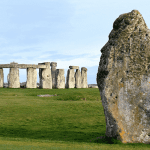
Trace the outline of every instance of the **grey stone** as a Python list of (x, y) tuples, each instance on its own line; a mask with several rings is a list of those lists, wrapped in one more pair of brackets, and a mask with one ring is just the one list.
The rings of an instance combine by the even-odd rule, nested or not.
[(88, 88), (87, 77), (87, 68), (83, 67), (81, 69), (81, 88)]
[(64, 69), (56, 69), (55, 75), (56, 73), (55, 78), (56, 82), (55, 80), (56, 85), (56, 89), (64, 89), (65, 87), (65, 80), (64, 73)]
[(76, 69), (75, 78), (75, 88), (81, 88), (81, 73), (79, 69)]
[(27, 79), (26, 88), (37, 88), (37, 73), (36, 68), (27, 68)]
[(15, 68), (10, 68), (9, 73), (9, 78), (8, 87), (11, 88), (20, 88), (19, 74), (19, 68), (16, 68), (16, 66), (18, 63), (11, 63)]
[(56, 88), (55, 77), (55, 75), (57, 64), (56, 62), (51, 62), (50, 65), (51, 65), (51, 69), (52, 79), (52, 88)]
[(123, 143), (141, 143), (150, 144), (150, 80), (150, 32), (142, 16), (138, 10), (134, 10), (128, 13), (120, 15), (115, 21), (113, 25), (113, 29), (109, 35), (109, 40), (104, 46), (101, 50), (102, 55), (101, 56), (97, 76), (97, 82), (99, 89), (105, 116), (106, 124), (106, 137), (117, 137)]
[(0, 64), (0, 68), (17, 68), (21, 69), (32, 68), (46, 68), (46, 66), (45, 65), (41, 65), (29, 64), (20, 64), (12, 62), (13, 63), (7, 64)]
[(98, 86), (90, 85), (88, 85), (88, 88), (98, 88)]
[(39, 70), (39, 74), (40, 84), (39, 88), (48, 89), (52, 89), (52, 76), (50, 68), (50, 62), (43, 62), (45, 63), (40, 63), (41, 66), (42, 64), (47, 66), (45, 67), (47, 68), (40, 68)]
[(4, 77), (3, 68), (0, 68), (0, 88), (2, 88), (4, 84)]
[(79, 69), (79, 66), (69, 66), (70, 69)]
[(74, 69), (68, 69), (67, 73), (66, 82), (66, 88), (74, 88), (75, 86), (75, 74)]
[(98, 88), (98, 86), (91, 86), (91, 88)]
[(46, 94), (44, 95), (38, 95), (36, 96), (43, 97), (48, 97), (57, 96), (57, 94), (53, 95)]

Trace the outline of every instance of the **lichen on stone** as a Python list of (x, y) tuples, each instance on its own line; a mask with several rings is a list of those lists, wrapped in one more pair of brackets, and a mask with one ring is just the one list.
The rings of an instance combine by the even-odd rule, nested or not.
[[(97, 84), (99, 88), (100, 94), (102, 100), (102, 104), (104, 108), (104, 112), (106, 120), (106, 136), (111, 137), (116, 137), (124, 143), (150, 143), (150, 131), (149, 127), (150, 123), (150, 91), (150, 40), (150, 31), (147, 26), (141, 14), (138, 10), (132, 10), (131, 12), (120, 15), (113, 23), (113, 28), (109, 35), (109, 39), (107, 43), (102, 47), (101, 52), (102, 53), (98, 69), (97, 78)], [(141, 135), (143, 134), (142, 130), (144, 130), (144, 136)]]

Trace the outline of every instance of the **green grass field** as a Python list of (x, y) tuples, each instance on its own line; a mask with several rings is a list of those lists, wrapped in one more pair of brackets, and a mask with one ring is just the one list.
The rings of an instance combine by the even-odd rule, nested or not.
[[(22, 89), (0, 88), (0, 150), (11, 150), (9, 149), (18, 150), (60, 150), (105, 150), (109, 149), (114, 150), (118, 149), (119, 150), (130, 150), (134, 149), (139, 150), (143, 150), (150, 149), (150, 146), (146, 144), (123, 144), (119, 141), (115, 139), (111, 138), (99, 138), (105, 135), (106, 126), (104, 113), (99, 91), (100, 90), (92, 88), (82, 89), (26, 89)], [(39, 97), (36, 95), (43, 95), (48, 94), (52, 95), (56, 94), (59, 96), (49, 97)]]

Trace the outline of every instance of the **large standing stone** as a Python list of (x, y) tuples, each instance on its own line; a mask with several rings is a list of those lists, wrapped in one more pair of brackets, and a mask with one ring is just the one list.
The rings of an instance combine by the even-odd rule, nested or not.
[(14, 64), (14, 68), (10, 68), (9, 73), (9, 78), (8, 87), (11, 88), (20, 88), (19, 74), (19, 68), (15, 67), (15, 65), (16, 67), (18, 63), (11, 63), (9, 64)]
[(75, 86), (75, 74), (74, 69), (68, 69), (67, 73), (66, 82), (66, 88), (74, 88)]
[(46, 65), (46, 68), (39, 68), (39, 72), (40, 84), (39, 88), (48, 89), (52, 89), (52, 77), (50, 67), (50, 62), (46, 62), (42, 63), (38, 63), (38, 65)]
[(0, 68), (0, 88), (3, 88), (4, 84), (4, 77), (3, 68)]
[(97, 82), (99, 89), (105, 116), (106, 124), (106, 137), (116, 137), (124, 143), (150, 143), (150, 44), (150, 32), (141, 14), (136, 10), (134, 10), (129, 13), (123, 14), (118, 17), (115, 21), (113, 25), (113, 29), (109, 36), (109, 40), (101, 50), (102, 53), (99, 65), (97, 76)]
[(26, 88), (37, 88), (37, 73), (36, 68), (27, 68), (27, 79)]
[(55, 80), (56, 85), (56, 89), (60, 89), (63, 88), (64, 90), (65, 86), (65, 80), (64, 73), (64, 69), (56, 69), (56, 73), (55, 78), (56, 82)]
[(81, 69), (81, 88), (88, 88), (87, 77), (87, 68), (83, 67)]
[(50, 64), (51, 68), (52, 82), (52, 88), (56, 88), (55, 77), (55, 75), (57, 64), (56, 62), (51, 62)]
[(81, 73), (79, 69), (76, 69), (75, 78), (75, 88), (81, 88)]

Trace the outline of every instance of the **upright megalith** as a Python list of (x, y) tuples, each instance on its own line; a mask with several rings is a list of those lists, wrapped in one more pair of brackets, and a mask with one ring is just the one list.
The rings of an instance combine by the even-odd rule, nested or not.
[(56, 79), (55, 81), (55, 75), (57, 64), (57, 62), (51, 62), (50, 64), (51, 68), (51, 72), (52, 80), (52, 88), (56, 88), (56, 82), (55, 84)]
[(37, 73), (36, 68), (27, 68), (27, 77), (26, 88), (37, 88)]
[(109, 35), (109, 40), (101, 50), (102, 55), (101, 56), (97, 76), (97, 82), (99, 89), (105, 116), (106, 124), (106, 137), (116, 137), (124, 143), (143, 143), (150, 144), (150, 127), (149, 129), (150, 121), (150, 31), (147, 26), (142, 16), (138, 10), (134, 10), (128, 13), (123, 14), (118, 17), (113, 24), (113, 29)]
[(20, 88), (19, 73), (18, 63), (13, 62), (11, 63), (10, 63), (12, 67), (10, 68), (9, 73), (9, 78), (8, 87), (11, 88)]
[(79, 69), (76, 69), (75, 76), (75, 88), (81, 88), (81, 73)]
[(55, 78), (56, 82), (55, 80), (56, 85), (56, 89), (64, 89), (65, 87), (65, 80), (64, 73), (64, 69), (56, 69), (55, 76)]
[(4, 77), (3, 68), (0, 68), (0, 88), (3, 88), (4, 84)]
[(64, 87), (69, 88), (74, 88), (75, 86), (75, 74), (74, 69), (68, 69), (66, 79), (66, 86)]
[(40, 84), (39, 88), (48, 89), (52, 89), (52, 76), (50, 68), (50, 62), (46, 62), (42, 63), (38, 63), (38, 65), (46, 65), (46, 68), (39, 68), (39, 74)]
[[(68, 74), (67, 78), (67, 82), (68, 88), (75, 88), (73, 87), (77, 88), (81, 88), (81, 73), (79, 69), (79, 66), (69, 66), (70, 70), (69, 72), (68, 70), (67, 76)], [(74, 70), (74, 69), (76, 69), (75, 73)]]
[(87, 68), (83, 67), (81, 69), (81, 88), (88, 88), (87, 77)]

